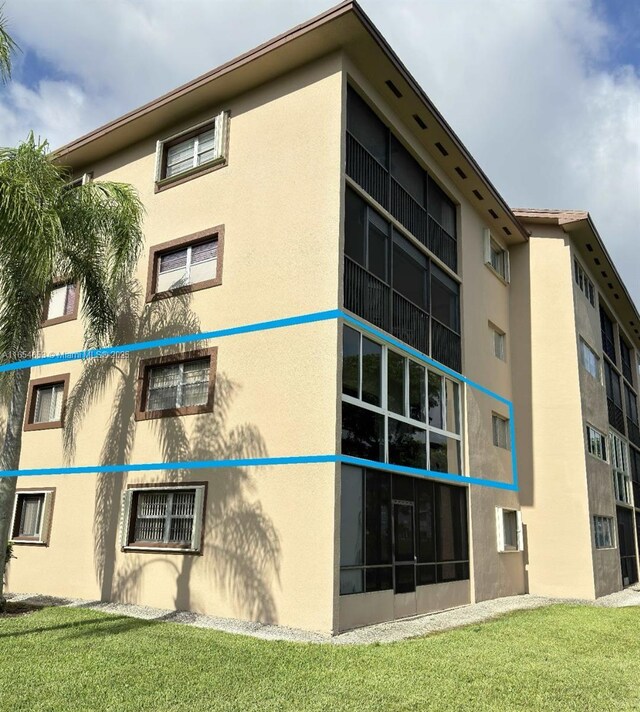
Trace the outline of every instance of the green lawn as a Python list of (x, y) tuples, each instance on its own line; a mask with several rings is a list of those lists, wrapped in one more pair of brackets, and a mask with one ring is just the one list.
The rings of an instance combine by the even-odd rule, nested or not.
[(561, 605), (512, 614), (488, 623), (401, 643), (369, 646), (338, 646), (269, 642), (167, 623), (153, 623), (80, 609), (48, 608), (20, 617), (0, 619), (0, 710), (260, 710), (320, 710), (439, 710), (580, 710), (640, 710), (640, 608), (612, 609)]

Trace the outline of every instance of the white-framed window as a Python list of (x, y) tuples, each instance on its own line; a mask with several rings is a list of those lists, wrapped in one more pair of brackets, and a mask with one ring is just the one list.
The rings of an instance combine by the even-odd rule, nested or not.
[(519, 510), (497, 507), (496, 512), (497, 547), (499, 552), (515, 552), (523, 550), (523, 535), (521, 513)]
[(218, 249), (218, 238), (213, 239), (158, 254), (156, 262), (157, 273), (156, 278), (156, 292), (162, 292), (193, 284), (215, 279), (217, 275)]
[(222, 112), (215, 117), (187, 130), (157, 142), (156, 155), (156, 174), (155, 179), (157, 184), (168, 182), (176, 178), (200, 171), (204, 167), (226, 162), (226, 140), (228, 117), (227, 112)]
[(457, 381), (413, 358), (399, 349), (390, 347), (349, 326), (343, 325), (342, 399), (342, 454), (423, 470), (463, 475), (462, 437), (461, 386)]
[(593, 284), (587, 276), (585, 271), (580, 264), (578, 260), (574, 256), (574, 274), (576, 283), (587, 299), (594, 308), (596, 304), (595, 293), (595, 289)]
[(499, 359), (506, 362), (506, 334), (492, 323), (489, 323), (489, 329), (492, 353)]
[(64, 283), (66, 284), (57, 285), (52, 288), (50, 292), (45, 321), (57, 319), (74, 314), (76, 305), (76, 285), (73, 283)]
[(606, 436), (592, 426), (587, 424), (586, 428), (587, 440), (587, 446), (589, 454), (596, 458), (606, 462), (608, 460), (607, 455)]
[(510, 282), (510, 266), (509, 253), (493, 236), (488, 228), (484, 229), (484, 254), (485, 264), (506, 283)]
[(615, 548), (615, 544), (613, 518), (611, 517), (597, 515), (593, 517), (594, 533), (595, 547), (598, 549), (610, 549)]
[(35, 387), (35, 403), (32, 423), (44, 423), (57, 422), (61, 420), (64, 395), (64, 382), (59, 383), (49, 384)]
[(610, 436), (610, 454), (614, 483), (614, 494), (617, 501), (627, 504), (631, 504), (631, 491), (629, 469), (629, 463), (626, 443), (617, 435), (611, 431)]
[(202, 529), (204, 512), (205, 484), (185, 484), (181, 485), (135, 486), (128, 489), (123, 495), (121, 529), (121, 544), (123, 549), (182, 551), (186, 553), (196, 553), (201, 551)]
[(586, 371), (592, 375), (595, 379), (600, 380), (600, 359), (592, 348), (586, 343), (584, 339), (580, 338), (580, 356), (581, 362)]
[(85, 173), (78, 177), (69, 181), (64, 188), (73, 188), (81, 186), (86, 184), (91, 181), (93, 175), (90, 171), (89, 173)]
[(505, 449), (510, 449), (509, 423), (509, 419), (494, 413), (492, 416), (492, 423), (493, 445)]
[(16, 490), (11, 527), (11, 542), (15, 543), (36, 544), (47, 544), (49, 535), (51, 514), (54, 492), (53, 488), (38, 490)]
[(161, 364), (149, 367), (147, 375), (147, 397), (145, 411), (159, 411), (176, 409), (207, 404), (209, 398), (210, 370), (211, 361), (210, 357), (167, 364)]

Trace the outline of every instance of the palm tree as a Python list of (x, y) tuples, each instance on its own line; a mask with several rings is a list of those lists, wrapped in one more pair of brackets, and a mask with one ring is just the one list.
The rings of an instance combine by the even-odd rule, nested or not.
[[(40, 326), (52, 285), (61, 280), (73, 282), (80, 288), (86, 348), (95, 348), (111, 343), (117, 322), (116, 304), (119, 284), (131, 274), (139, 255), (143, 240), (141, 228), (143, 209), (134, 189), (126, 184), (97, 181), (70, 187), (70, 172), (56, 163), (55, 156), (49, 153), (47, 143), (38, 141), (32, 135), (16, 148), (0, 148), (0, 358), (6, 362), (19, 360), (38, 349), (40, 338)], [(22, 429), (31, 370), (26, 368), (3, 374), (4, 386), (11, 389), (0, 453), (0, 470), (18, 470), (20, 460)], [(0, 478), (0, 572), (4, 571), (6, 551), (16, 485), (15, 477)], [(0, 611), (5, 604), (0, 580)]]
[(6, 27), (6, 21), (3, 14), (3, 6), (0, 6), (0, 82), (5, 82), (11, 77), (11, 55), (17, 48), (17, 46), (8, 33)]

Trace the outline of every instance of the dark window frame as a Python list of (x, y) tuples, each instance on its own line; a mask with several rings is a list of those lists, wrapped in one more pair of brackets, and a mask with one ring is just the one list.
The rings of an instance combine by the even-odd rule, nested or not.
[[(136, 408), (134, 417), (136, 421), (150, 420), (167, 417), (178, 417), (212, 412), (214, 407), (215, 386), (217, 362), (217, 347), (212, 347), (177, 354), (173, 354), (142, 360), (139, 367), (137, 390)], [(208, 398), (205, 404), (177, 407), (151, 411), (145, 410), (147, 401), (150, 369), (156, 366), (178, 364), (202, 359), (207, 357), (210, 359), (209, 370)]]
[[(25, 411), (25, 418), (23, 428), (24, 432), (54, 429), (60, 429), (64, 427), (65, 414), (69, 389), (70, 373), (66, 373), (34, 379), (29, 382), (27, 401)], [(36, 390), (41, 387), (53, 386), (59, 384), (63, 384), (61, 415), (59, 420), (43, 422), (34, 422), (36, 402)]]
[[(146, 303), (174, 296), (191, 293), (205, 289), (222, 285), (222, 276), (224, 245), (224, 237), (225, 229), (223, 224), (161, 243), (150, 248), (149, 253), (147, 280)], [(217, 259), (216, 276), (211, 279), (204, 280), (169, 290), (161, 291), (156, 291), (158, 263), (161, 257), (168, 253), (205, 243), (213, 240), (217, 240)]]

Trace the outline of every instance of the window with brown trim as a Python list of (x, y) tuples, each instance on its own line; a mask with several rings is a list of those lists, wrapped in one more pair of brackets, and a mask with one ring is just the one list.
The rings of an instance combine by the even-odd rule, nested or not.
[(121, 544), (123, 549), (156, 549), (189, 553), (199, 553), (202, 548), (202, 533), (206, 488), (206, 483), (190, 483), (182, 485), (133, 485), (125, 492), (123, 502)]
[(224, 232), (223, 225), (212, 228), (166, 242), (151, 248), (149, 258), (147, 288), (147, 301), (168, 297), (220, 285), (222, 280), (222, 267)]
[(69, 380), (69, 374), (64, 374), (32, 380), (29, 385), (24, 431), (63, 428), (64, 412), (68, 390)]
[(11, 528), (11, 542), (21, 544), (46, 544), (48, 541), (55, 488), (46, 488), (44, 489), (25, 489), (16, 491)]
[(76, 319), (78, 310), (78, 290), (76, 284), (70, 282), (55, 284), (49, 293), (49, 297), (43, 320), (42, 326), (48, 326)]
[(188, 415), (211, 412), (213, 408), (216, 359), (217, 348), (213, 348), (145, 360), (141, 363), (139, 377), (138, 402), (136, 412), (136, 420), (143, 420), (164, 417)]
[(157, 142), (156, 157), (156, 192), (172, 185), (178, 184), (226, 164), (226, 139), (228, 119), (226, 112), (222, 112), (216, 116), (196, 126)]

